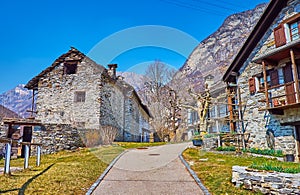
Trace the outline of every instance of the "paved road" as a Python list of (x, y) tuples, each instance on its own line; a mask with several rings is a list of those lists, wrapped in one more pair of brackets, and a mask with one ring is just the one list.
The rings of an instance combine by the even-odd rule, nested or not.
[(103, 194), (107, 195), (122, 194), (134, 195), (145, 194), (154, 194), (158, 195), (163, 194), (204, 194), (196, 183), (178, 157), (178, 156), (188, 145), (188, 143), (183, 143), (181, 144), (173, 144), (145, 149), (139, 149), (131, 150), (123, 155), (117, 162), (109, 172), (104, 179), (96, 189), (93, 194), (99, 195)]

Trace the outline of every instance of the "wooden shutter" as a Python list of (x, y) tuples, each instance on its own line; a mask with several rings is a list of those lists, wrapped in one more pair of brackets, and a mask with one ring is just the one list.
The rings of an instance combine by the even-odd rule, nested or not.
[(284, 75), (284, 79), (285, 83), (292, 82), (293, 80), (293, 75), (291, 65), (290, 63), (286, 65), (283, 69)]
[(274, 70), (270, 72), (271, 86), (274, 86), (279, 85), (279, 80), (278, 71), (276, 70)]
[(289, 83), (291, 84), (287, 84), (285, 87), (286, 95), (287, 103), (290, 104), (296, 103), (295, 91), (294, 87), (294, 83)]
[(250, 94), (254, 94), (256, 92), (255, 79), (256, 78), (252, 77), (248, 80), (249, 86), (249, 88)]
[(274, 33), (275, 43), (276, 47), (279, 47), (286, 44), (286, 39), (284, 30), (284, 26), (283, 25), (279, 25), (278, 27), (274, 29)]

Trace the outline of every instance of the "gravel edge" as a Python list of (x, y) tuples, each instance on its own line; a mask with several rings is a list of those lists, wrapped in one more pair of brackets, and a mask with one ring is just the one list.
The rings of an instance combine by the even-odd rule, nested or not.
[(211, 195), (207, 188), (206, 188), (198, 177), (196, 173), (191, 169), (189, 165), (185, 160), (182, 155), (181, 153), (179, 156), (179, 157), (181, 161), (185, 166), (187, 170), (188, 170), (190, 174), (194, 179), (195, 181), (203, 192), (204, 192), (205, 195)]

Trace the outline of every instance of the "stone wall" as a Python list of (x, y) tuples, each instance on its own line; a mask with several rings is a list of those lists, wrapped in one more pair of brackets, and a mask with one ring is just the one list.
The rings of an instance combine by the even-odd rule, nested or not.
[[(139, 106), (135, 98), (133, 97), (126, 99), (125, 108), (125, 134), (124, 141), (129, 141), (131, 140), (136, 141), (140, 141), (139, 122), (139, 117), (140, 115), (139, 110)], [(132, 95), (132, 92), (128, 92), (131, 93)], [(129, 94), (128, 96), (130, 97)]]
[(300, 174), (296, 174), (280, 173), (274, 172), (258, 171), (248, 170), (246, 167), (234, 166), (232, 168), (232, 182), (238, 187), (242, 187), (246, 189), (251, 190), (265, 194), (300, 194)]
[(202, 146), (204, 150), (212, 150), (217, 148), (218, 146), (218, 138), (216, 137), (212, 137), (210, 138), (204, 138), (203, 142), (203, 146)]
[(116, 127), (118, 129), (118, 133), (116, 139), (117, 140), (123, 140), (124, 120), (124, 109), (125, 97), (122, 91), (117, 87), (113, 83), (103, 82), (103, 86), (101, 90), (100, 96), (102, 101), (101, 100), (100, 115), (100, 124), (103, 125), (107, 125)]
[[(100, 108), (99, 94), (101, 85), (101, 67), (86, 59), (82, 59), (84, 60), (78, 64), (76, 74), (64, 74), (64, 66), (62, 62), (57, 68), (50, 72), (39, 81), (38, 95), (37, 100), (37, 109), (38, 113), (36, 118), (42, 121), (42, 123), (61, 124), (76, 124), (84, 128), (99, 128)], [(85, 92), (85, 102), (76, 102), (75, 99), (76, 92)]]
[[(0, 121), (0, 138), (6, 138), (7, 129), (3, 124), (2, 126)], [(4, 156), (4, 152), (3, 147), (4, 149), (5, 145), (4, 143), (0, 143), (0, 158)]]
[[(40, 131), (35, 131), (33, 132), (32, 141), (34, 143), (42, 143), (42, 154), (49, 154), (57, 152), (63, 150), (74, 150), (80, 147), (84, 147), (85, 145), (83, 142), (84, 134), (83, 136), (84, 131), (73, 128), (68, 124), (45, 124)], [(35, 149), (34, 148), (33, 153), (35, 153)]]

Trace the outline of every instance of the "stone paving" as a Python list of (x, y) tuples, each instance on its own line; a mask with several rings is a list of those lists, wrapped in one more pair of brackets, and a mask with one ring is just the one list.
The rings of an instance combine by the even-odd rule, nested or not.
[(204, 194), (200, 188), (183, 165), (178, 156), (190, 143), (183, 143), (181, 144), (172, 144), (144, 149), (137, 149), (131, 150), (122, 156), (108, 173), (97, 188), (95, 190), (93, 194), (99, 195), (104, 194), (131, 194), (129, 195), (141, 194)]

